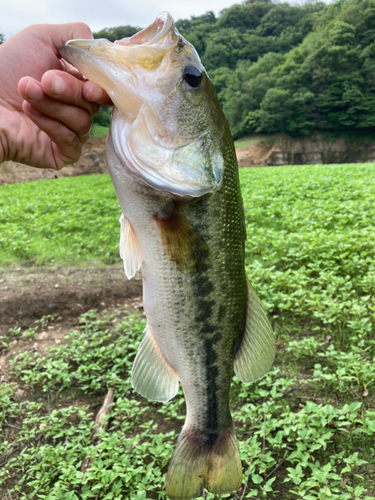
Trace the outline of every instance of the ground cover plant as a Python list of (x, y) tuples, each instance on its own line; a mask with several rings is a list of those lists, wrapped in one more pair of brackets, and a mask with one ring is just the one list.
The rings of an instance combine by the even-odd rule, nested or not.
[[(231, 406), (239, 440), (244, 474), (242, 491), (220, 497), (238, 500), (248, 498), (324, 500), (375, 499), (375, 403), (374, 268), (375, 164), (246, 169), (241, 171), (247, 233), (246, 266), (250, 279), (271, 316), (277, 338), (277, 356), (273, 369), (261, 382), (245, 386), (234, 377)], [(12, 358), (13, 379), (0, 385), (0, 421), (3, 437), (0, 447), (0, 497), (25, 500), (122, 499), (140, 500), (165, 498), (163, 484), (168, 462), (185, 415), (184, 401), (181, 392), (168, 405), (150, 403), (133, 392), (130, 381), (130, 368), (145, 325), (143, 314), (129, 316), (122, 310), (109, 313), (88, 312), (81, 318), (80, 325), (71, 329), (64, 342), (43, 354), (31, 349)], [(108, 176), (92, 176), (0, 187), (1, 236), (9, 261), (36, 258), (38, 237), (44, 238), (51, 226), (50, 244), (63, 259), (59, 246), (63, 244), (68, 255), (80, 248), (80, 258), (117, 259), (118, 210)], [(94, 416), (92, 401), (102, 402), (108, 388), (114, 389), (115, 399), (105, 424), (93, 438)], [(1, 340), (0, 349), (7, 353), (13, 338), (21, 334), (32, 341), (38, 323), (21, 332), (14, 328)], [(11, 234), (15, 235), (16, 217), (24, 213), (15, 252), (10, 246)], [(29, 395), (21, 400), (15, 397), (18, 390), (27, 388)], [(83, 240), (86, 236), (96, 242), (87, 249)], [(36, 201), (27, 195), (27, 187), (36, 193)], [(69, 200), (58, 203), (59, 193)], [(35, 211), (22, 210), (34, 203)], [(70, 217), (75, 231), (68, 232)], [(17, 253), (19, 248), (29, 249), (28, 253)], [(213, 495), (206, 493), (205, 499), (214, 499)], [(42, 321), (56, 321), (52, 316)]]
[(106, 262), (114, 262), (118, 257), (117, 241), (118, 237), (118, 219), (121, 213), (109, 176), (103, 175), (93, 175), (81, 177), (55, 179), (51, 182), (43, 180), (2, 186), (0, 197), (0, 263), (33, 261), (37, 264), (44, 264), (52, 261), (66, 263), (98, 258)]

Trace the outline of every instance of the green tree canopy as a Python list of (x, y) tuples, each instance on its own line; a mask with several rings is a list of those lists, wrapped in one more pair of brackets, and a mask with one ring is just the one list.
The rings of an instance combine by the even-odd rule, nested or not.
[[(217, 18), (213, 12), (176, 21), (176, 26), (184, 37), (194, 45), (217, 89), (220, 102), (228, 119), (234, 137), (256, 132), (263, 133), (281, 131), (296, 135), (307, 134), (313, 131), (336, 131), (358, 129), (371, 129), (375, 127), (375, 0), (338, 0), (328, 5), (322, 2), (310, 2), (303, 5), (291, 5), (287, 3), (274, 3), (270, 0), (247, 0), (223, 10)], [(95, 38), (104, 37), (113, 41), (133, 34), (140, 29), (128, 25), (115, 28), (107, 28), (94, 34)]]
[(122, 40), (120, 39), (130, 37), (138, 32), (141, 28), (128, 25), (124, 26), (120, 26), (112, 28), (105, 28), (97, 32), (93, 33), (94, 38), (98, 39), (99, 38), (105, 38), (113, 42), (117, 40)]
[[(312, 28), (299, 44), (287, 52), (282, 51), (285, 56), (276, 58), (276, 50), (261, 57), (255, 62), (237, 66), (230, 76), (226, 87), (221, 89), (219, 96), (235, 136), (257, 132), (268, 132), (281, 131), (296, 135), (306, 134), (316, 130), (338, 131), (352, 129), (366, 129), (375, 127), (375, 54), (374, 36), (375, 25), (374, 0), (340, 0), (334, 4), (325, 6), (312, 24)], [(273, 9), (266, 16), (279, 15), (278, 9)], [(269, 28), (266, 33), (274, 32)], [(216, 72), (215, 79), (220, 78)]]

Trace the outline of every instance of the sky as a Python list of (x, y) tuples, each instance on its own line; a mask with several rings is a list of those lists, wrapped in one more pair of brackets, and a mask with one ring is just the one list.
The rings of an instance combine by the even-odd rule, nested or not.
[(210, 10), (214, 11), (216, 15), (224, 8), (228, 7), (234, 3), (240, 3), (240, 0), (201, 0), (0, 0), (0, 33), (4, 34), (7, 39), (29, 25), (39, 23), (61, 23), (81, 21), (89, 25), (92, 31), (97, 31), (103, 28), (129, 24), (135, 26), (146, 27), (152, 22), (160, 12), (167, 10), (175, 20), (189, 17), (193, 15), (200, 15)]

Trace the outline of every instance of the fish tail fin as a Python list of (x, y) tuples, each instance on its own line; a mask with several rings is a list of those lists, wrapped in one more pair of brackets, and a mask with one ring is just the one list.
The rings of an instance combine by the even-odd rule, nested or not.
[(225, 433), (219, 435), (215, 434), (204, 436), (198, 434), (192, 430), (184, 428), (180, 435), (169, 466), (166, 479), (166, 493), (170, 500), (189, 500), (202, 495), (204, 488), (214, 494), (223, 494), (232, 492), (241, 486), (242, 478), (242, 469), (237, 439), (232, 425)]

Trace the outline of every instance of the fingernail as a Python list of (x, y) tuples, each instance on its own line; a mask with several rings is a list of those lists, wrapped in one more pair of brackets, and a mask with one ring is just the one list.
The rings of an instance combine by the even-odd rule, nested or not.
[(43, 96), (43, 91), (40, 85), (33, 81), (29, 81), (26, 86), (25, 91), (25, 95), (28, 99), (36, 101), (39, 101)]
[(98, 101), (98, 100), (102, 99), (103, 95), (103, 91), (100, 87), (92, 85), (86, 83), (84, 89), (84, 97), (87, 101), (94, 102)]
[(66, 88), (66, 84), (64, 79), (57, 75), (53, 75), (51, 79), (51, 92), (55, 95), (59, 95), (63, 94)]
[(26, 114), (31, 114), (35, 116), (41, 116), (42, 113), (40, 112), (29, 103), (28, 104), (25, 100), (26, 104), (24, 108), (23, 108)]

